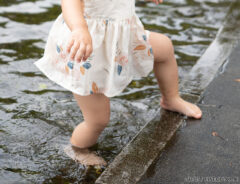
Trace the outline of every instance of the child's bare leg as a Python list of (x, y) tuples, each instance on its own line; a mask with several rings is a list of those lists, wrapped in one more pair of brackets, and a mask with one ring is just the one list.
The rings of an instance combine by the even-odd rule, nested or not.
[(75, 94), (73, 94), (82, 112), (84, 119), (84, 121), (77, 126), (73, 132), (71, 139), (72, 144), (82, 148), (91, 146), (96, 143), (99, 136), (102, 131), (107, 125), (109, 121), (110, 117), (110, 103), (109, 98), (102, 94), (94, 94), (86, 96), (82, 96)]
[[(84, 118), (84, 121), (77, 126), (74, 130), (71, 137), (70, 141), (73, 146), (74, 144), (74, 151), (78, 153), (76, 154), (77, 158), (76, 159), (86, 165), (105, 165), (104, 160), (96, 155), (90, 152), (87, 148), (95, 144), (99, 136), (102, 131), (107, 125), (110, 119), (110, 102), (109, 98), (102, 94), (93, 94), (86, 96), (81, 96), (73, 93), (75, 99), (76, 99), (77, 103), (81, 110)], [(86, 158), (83, 163), (83, 157)], [(81, 148), (83, 149), (76, 149)]]
[(162, 34), (155, 32), (150, 32), (149, 37), (149, 41), (152, 47), (154, 56), (154, 73), (157, 79), (162, 95), (161, 102), (161, 106), (166, 109), (179, 112), (190, 117), (201, 118), (202, 113), (198, 106), (195, 105), (184, 100), (179, 96), (178, 87), (178, 72), (177, 63), (174, 54), (174, 49), (171, 40), (166, 36)]

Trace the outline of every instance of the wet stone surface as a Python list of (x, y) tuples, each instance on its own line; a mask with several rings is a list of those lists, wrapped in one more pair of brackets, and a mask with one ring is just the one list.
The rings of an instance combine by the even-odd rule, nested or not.
[(238, 184), (240, 180), (239, 172), (240, 168), (240, 148), (240, 95), (239, 97), (240, 88), (239, 77), (239, 72), (240, 64), (239, 60), (240, 56), (239, 52), (240, 44), (239, 44), (232, 53), (224, 72), (220, 73), (207, 88), (202, 99), (199, 103), (199, 105), (203, 111), (203, 116), (202, 120), (187, 120), (176, 133), (155, 162), (148, 170), (139, 183), (140, 184), (158, 183), (163, 184), (202, 183), (231, 183)]
[[(64, 154), (62, 146), (67, 144), (73, 128), (82, 121), (83, 117), (71, 93), (46, 78), (32, 63), (43, 55), (43, 51), (49, 30), (53, 22), (60, 12), (60, 1), (40, 0), (14, 0), (10, 1), (2, 0), (0, 4), (0, 184), (13, 183), (93, 183), (102, 171), (91, 168), (86, 169), (73, 161)], [(163, 33), (169, 36), (174, 43), (179, 66), (180, 79), (189, 71), (214, 38), (225, 14), (228, 3), (224, 1), (198, 1), (175, 0), (167, 1), (162, 5), (157, 6), (151, 3), (138, 2), (136, 10), (147, 29)], [(100, 137), (98, 144), (92, 147), (110, 163), (121, 150), (147, 122), (154, 118), (159, 109), (159, 90), (152, 71), (148, 77), (133, 81), (120, 96), (111, 99), (111, 122)]]
[[(126, 147), (115, 158), (111, 164), (95, 182), (100, 184), (105, 183), (127, 183), (137, 183), (147, 170), (147, 173), (144, 177), (144, 183), (160, 183), (158, 182), (167, 183), (192, 182), (191, 179), (193, 179), (193, 182), (199, 182), (195, 179), (200, 177), (195, 177), (186, 178), (186, 180), (182, 181), (175, 177), (175, 181), (170, 181), (171, 179), (166, 178), (167, 174), (163, 176), (163, 180), (157, 176), (161, 171), (161, 167), (154, 170), (148, 168), (149, 166), (154, 167), (155, 164), (151, 165), (155, 160), (163, 151), (166, 145), (172, 137), (173, 141), (176, 130), (180, 127), (185, 127), (187, 123), (186, 118), (177, 118), (177, 114), (174, 114), (167, 112), (158, 117), (158, 116), (148, 123)], [(239, 24), (239, 11), (234, 10), (239, 10), (240, 4), (237, 0), (231, 5), (222, 25), (218, 32), (217, 36), (213, 42), (187, 75), (181, 82), (181, 89), (183, 89), (181, 95), (184, 99), (194, 103), (198, 102), (204, 94), (204, 90), (218, 73), (220, 74), (224, 73), (229, 62), (229, 56), (236, 45), (240, 37), (238, 30), (234, 27), (231, 32), (229, 28)], [(226, 33), (226, 27), (229, 33), (236, 36), (227, 38), (227, 42), (220, 44), (219, 42)], [(210, 177), (206, 177), (206, 179), (213, 179)], [(149, 132), (146, 137), (145, 132)], [(154, 136), (156, 131), (158, 136)], [(190, 159), (190, 165), (193, 163)], [(146, 175), (148, 177), (145, 182)], [(225, 140), (220, 135), (219, 137)], [(237, 71), (239, 69), (236, 65)], [(233, 16), (235, 20), (232, 20)], [(213, 134), (217, 134), (215, 131)], [(175, 161), (175, 158), (171, 159)], [(237, 47), (236, 52), (239, 48)], [(204, 134), (205, 130), (203, 130)]]

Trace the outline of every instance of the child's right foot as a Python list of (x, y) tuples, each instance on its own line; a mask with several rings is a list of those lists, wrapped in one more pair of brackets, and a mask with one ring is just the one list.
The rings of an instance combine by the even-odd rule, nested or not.
[(96, 153), (93, 152), (88, 150), (87, 148), (80, 148), (70, 145), (68, 145), (64, 150), (67, 155), (74, 160), (79, 162), (80, 163), (84, 165), (101, 165), (106, 166), (107, 164), (105, 160), (101, 157), (97, 156)]
[(185, 115), (189, 117), (194, 117), (192, 118), (200, 119), (202, 116), (202, 112), (198, 106), (194, 104), (188, 102), (184, 100), (180, 97), (178, 97), (167, 101), (168, 100), (164, 100), (164, 98), (161, 98), (160, 103), (161, 107), (168, 110), (178, 112)]

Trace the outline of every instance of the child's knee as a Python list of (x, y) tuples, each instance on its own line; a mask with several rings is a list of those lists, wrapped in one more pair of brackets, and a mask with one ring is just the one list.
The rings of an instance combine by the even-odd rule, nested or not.
[(174, 47), (172, 41), (168, 36), (164, 35), (162, 35), (162, 40), (164, 40), (164, 47), (166, 48), (165, 51), (167, 52), (164, 52), (168, 54), (166, 55), (170, 57), (174, 55)]
[(164, 62), (170, 60), (174, 55), (174, 48), (173, 44), (171, 40), (168, 36), (164, 35), (165, 34), (157, 33), (153, 32), (153, 34), (151, 34), (151, 38), (150, 41), (153, 48), (154, 58), (155, 56), (155, 61), (160, 62)]

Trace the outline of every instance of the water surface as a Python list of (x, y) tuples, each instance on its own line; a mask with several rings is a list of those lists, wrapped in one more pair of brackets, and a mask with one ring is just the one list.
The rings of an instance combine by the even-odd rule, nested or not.
[[(44, 76), (32, 63), (43, 56), (43, 51), (49, 30), (55, 19), (61, 11), (60, 1), (54, 0), (0, 0), (0, 7), (0, 183), (58, 183), (93, 183), (102, 171), (91, 168), (87, 169), (68, 158), (63, 152), (62, 148), (68, 141), (74, 127), (83, 120), (82, 114), (70, 92), (54, 83)], [(173, 40), (176, 56), (178, 62), (180, 80), (193, 66), (214, 38), (223, 20), (230, 1), (216, 0), (170, 0), (158, 6), (153, 3), (148, 3), (138, 0), (136, 10), (146, 29), (165, 34)], [(157, 82), (152, 71), (149, 76), (138, 80), (132, 81), (122, 94), (111, 99), (111, 118), (109, 126), (102, 133), (97, 144), (93, 148), (110, 163), (121, 150), (146, 123), (151, 120), (158, 111), (159, 107), (158, 101), (160, 96)]]

